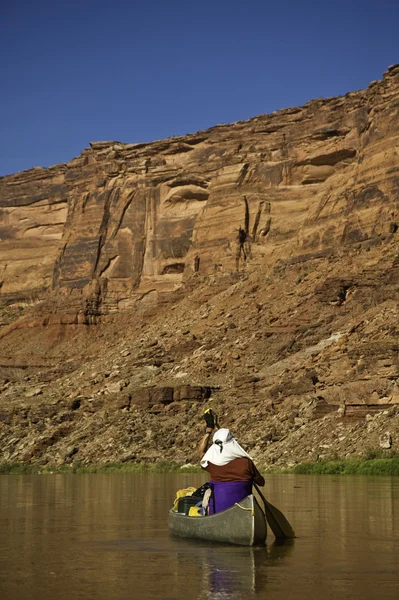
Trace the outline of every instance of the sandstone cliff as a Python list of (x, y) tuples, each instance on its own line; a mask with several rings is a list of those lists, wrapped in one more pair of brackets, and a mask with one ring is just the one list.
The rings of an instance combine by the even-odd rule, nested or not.
[[(0, 402), (0, 437), (3, 460), (36, 460), (52, 462), (124, 459), (151, 460), (160, 456), (183, 461), (192, 458), (183, 425), (193, 427), (208, 396), (228, 423), (236, 427), (259, 461), (288, 463), (311, 456), (351, 454), (383, 444), (396, 450), (399, 442), (398, 319), (399, 66), (393, 66), (366, 90), (335, 98), (314, 100), (308, 104), (182, 137), (145, 144), (97, 142), (71, 162), (46, 169), (37, 168), (0, 179), (0, 256), (1, 286), (0, 375), (3, 381)], [(246, 231), (246, 264), (240, 256), (237, 273), (237, 228)]]

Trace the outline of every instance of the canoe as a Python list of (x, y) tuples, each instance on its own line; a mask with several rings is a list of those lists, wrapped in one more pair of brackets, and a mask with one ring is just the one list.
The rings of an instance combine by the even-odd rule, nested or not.
[(244, 546), (265, 545), (267, 530), (265, 515), (254, 496), (249, 495), (231, 508), (213, 515), (200, 517), (196, 516), (189, 516), (170, 509), (168, 523), (170, 533), (175, 536), (187, 538), (240, 545)]

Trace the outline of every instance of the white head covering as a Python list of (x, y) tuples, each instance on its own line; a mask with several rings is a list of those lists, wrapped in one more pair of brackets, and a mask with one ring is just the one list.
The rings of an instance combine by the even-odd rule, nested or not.
[(222, 428), (216, 431), (213, 437), (213, 443), (200, 461), (201, 466), (207, 467), (209, 461), (210, 462), (215, 465), (222, 466), (227, 464), (236, 458), (242, 458), (244, 457), (251, 458), (240, 445), (233, 436), (229, 429)]

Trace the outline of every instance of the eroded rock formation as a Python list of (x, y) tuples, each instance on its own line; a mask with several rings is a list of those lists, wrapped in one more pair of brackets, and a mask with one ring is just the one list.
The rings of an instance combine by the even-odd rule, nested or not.
[[(239, 422), (245, 438), (254, 432), (245, 426), (251, 421), (263, 441), (252, 444), (263, 461), (274, 461), (283, 447), (286, 463), (293, 459), (291, 448), (304, 438), (302, 457), (306, 455), (306, 430), (315, 432), (314, 420), (343, 419), (370, 415), (399, 405), (398, 379), (397, 310), (399, 275), (398, 243), (399, 153), (399, 66), (392, 67), (366, 90), (335, 98), (314, 100), (302, 106), (193, 134), (146, 144), (96, 142), (69, 163), (46, 169), (37, 168), (0, 179), (0, 301), (2, 306), (0, 356), (3, 379), (0, 422), (6, 440), (13, 439), (13, 422), (26, 426), (36, 443), (41, 436), (51, 441), (28, 453), (29, 438), (7, 445), (6, 460), (41, 458), (49, 463), (54, 450), (58, 462), (65, 460), (69, 446), (79, 448), (81, 460), (93, 460), (101, 443), (96, 437), (98, 414), (116, 430), (134, 418), (144, 429), (127, 437), (115, 455), (155, 458), (153, 434), (138, 441), (141, 433), (162, 425), (165, 445), (159, 452), (171, 459), (184, 442), (174, 433), (177, 421), (192, 425), (204, 396), (181, 399), (180, 386), (215, 390), (214, 397), (227, 420)], [(50, 409), (60, 395), (83, 399), (77, 408)], [(245, 230), (246, 266), (240, 253), (237, 272), (237, 228)], [(112, 388), (104, 382), (113, 371), (121, 375)], [(327, 446), (342, 454), (337, 438)], [(80, 426), (86, 428), (88, 438), (82, 446)], [(85, 407), (87, 420), (74, 418)], [(59, 424), (62, 411), (69, 426)], [(244, 425), (239, 419), (249, 412)], [(97, 439), (91, 448), (88, 439)], [(104, 460), (112, 457), (104, 450)]]
[(94, 143), (77, 158), (66, 164), (47, 169), (36, 169), (0, 179), (2, 298), (30, 298), (49, 290), (80, 297), (80, 310), (106, 312), (131, 307), (144, 291), (157, 293), (175, 289), (194, 268), (208, 274), (216, 266), (225, 270), (233, 267), (234, 230), (245, 221), (245, 196), (249, 211), (248, 229), (253, 242), (264, 242), (265, 251), (285, 260), (306, 253), (323, 252), (356, 244), (370, 244), (395, 233), (398, 226), (397, 197), (399, 187), (398, 154), (398, 112), (399, 68), (391, 67), (382, 81), (374, 82), (367, 90), (336, 98), (315, 100), (302, 107), (283, 110), (235, 124), (218, 126), (204, 132), (147, 144)]

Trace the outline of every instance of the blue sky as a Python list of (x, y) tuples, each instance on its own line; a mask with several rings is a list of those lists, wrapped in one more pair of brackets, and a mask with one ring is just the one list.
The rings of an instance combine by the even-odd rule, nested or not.
[(399, 0), (317, 0), (271, 2), (267, 0), (145, 0), (0, 0), (0, 175), (38, 166), (47, 166), (72, 159), (94, 140), (117, 140), (129, 143), (152, 140), (193, 132), (221, 123), (227, 123), (290, 106), (300, 105), (313, 98), (339, 95), (366, 87), (371, 80), (379, 79), (388, 66), (399, 61)]

